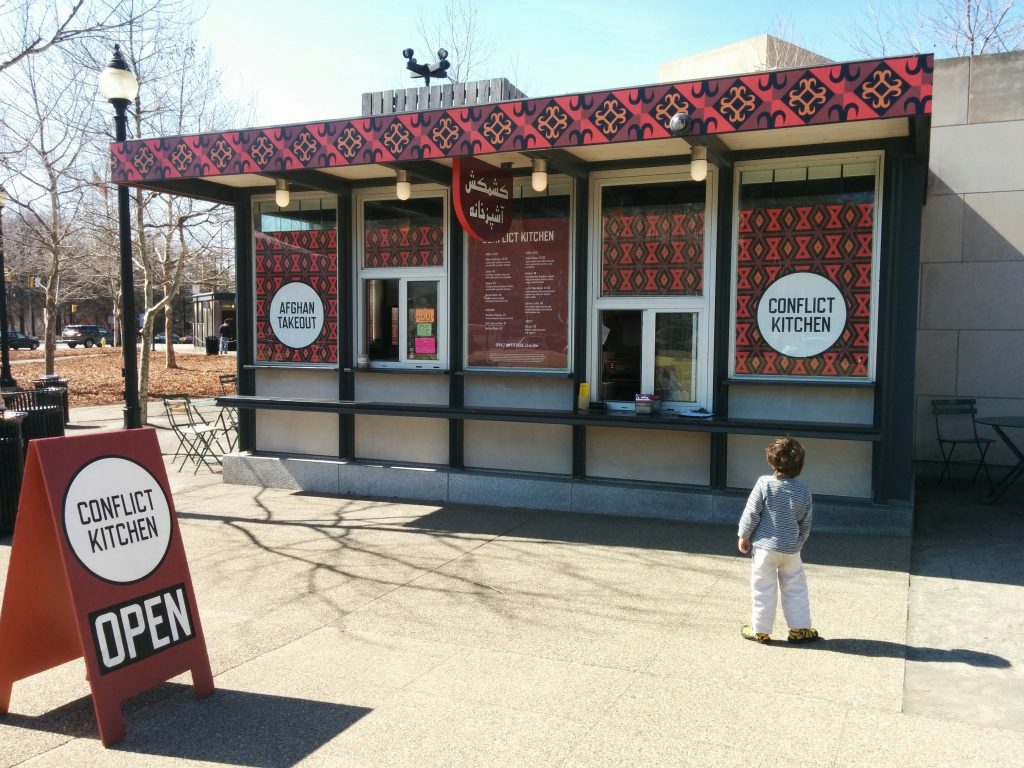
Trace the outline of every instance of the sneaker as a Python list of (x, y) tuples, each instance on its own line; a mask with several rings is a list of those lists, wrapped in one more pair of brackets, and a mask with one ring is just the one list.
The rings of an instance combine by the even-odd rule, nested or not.
[(754, 633), (752, 625), (744, 625), (741, 629), (741, 636), (745, 639), (764, 644), (770, 642), (771, 639), (769, 634), (763, 633)]
[(819, 640), (819, 635), (816, 629), (810, 628), (803, 628), (799, 629), (790, 629), (786, 640), (790, 643), (807, 643)]

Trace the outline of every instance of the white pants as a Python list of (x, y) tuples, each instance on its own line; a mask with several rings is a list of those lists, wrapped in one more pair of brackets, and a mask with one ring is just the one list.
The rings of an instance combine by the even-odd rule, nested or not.
[(779, 589), (781, 586), (781, 599), (784, 615), (789, 629), (811, 628), (809, 600), (803, 564), (799, 553), (787, 554), (755, 547), (753, 551), (751, 579), (752, 601), (752, 626), (755, 633), (771, 634), (774, 623)]

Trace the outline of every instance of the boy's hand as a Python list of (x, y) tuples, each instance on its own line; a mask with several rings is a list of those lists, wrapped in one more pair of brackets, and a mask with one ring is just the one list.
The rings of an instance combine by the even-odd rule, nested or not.
[(738, 549), (741, 553), (746, 554), (750, 552), (751, 546), (750, 539), (740, 538), (738, 540)]

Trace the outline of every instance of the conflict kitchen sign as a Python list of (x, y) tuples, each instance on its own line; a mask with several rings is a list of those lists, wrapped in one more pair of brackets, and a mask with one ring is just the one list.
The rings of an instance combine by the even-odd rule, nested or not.
[(256, 362), (337, 363), (337, 230), (257, 232), (255, 242), (256, 266)]
[(735, 329), (733, 371), (735, 375), (841, 378), (867, 378), (870, 370), (874, 247), (874, 205), (849, 196), (829, 195), (820, 200), (781, 205), (772, 200), (740, 207), (735, 280)]
[(484, 242), (500, 240), (508, 232), (512, 222), (512, 175), (510, 170), (497, 167), (472, 157), (453, 159), (453, 172), (454, 202), (457, 216), (463, 228), (473, 240)]
[(30, 444), (0, 621), (0, 712), (7, 712), (14, 682), (84, 655), (101, 740), (106, 747), (124, 737), (120, 702), (184, 672), (191, 673), (196, 696), (204, 697), (213, 692), (212, 676), (197, 606), (155, 430), (140, 429), (93, 435), (35, 440)]
[(467, 364), (473, 367), (566, 369), (568, 364), (569, 306), (569, 217), (565, 216), (518, 217), (512, 221), (510, 229), (501, 239), (490, 242), (469, 241), (467, 263), (468, 293), (468, 315)]

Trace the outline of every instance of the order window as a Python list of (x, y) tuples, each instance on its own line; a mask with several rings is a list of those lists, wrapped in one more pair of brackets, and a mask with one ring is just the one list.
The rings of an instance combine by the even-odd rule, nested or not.
[(595, 196), (598, 248), (592, 280), (594, 300), (594, 338), (598, 345), (591, 369), (592, 399), (604, 401), (610, 408), (632, 408), (637, 394), (657, 394), (666, 410), (681, 410), (707, 405), (710, 370), (707, 331), (710, 274), (707, 259), (709, 233), (705, 203), (710, 184), (695, 183), (678, 175), (658, 174), (648, 177), (595, 176), (599, 192)]
[(366, 199), (361, 202), (362, 226), (361, 254), (359, 275), (361, 316), (359, 354), (365, 354), (370, 367), (442, 368), (446, 363), (446, 235), (445, 218), (447, 206), (444, 196), (425, 196), (402, 201), (382, 196), (378, 199)]

